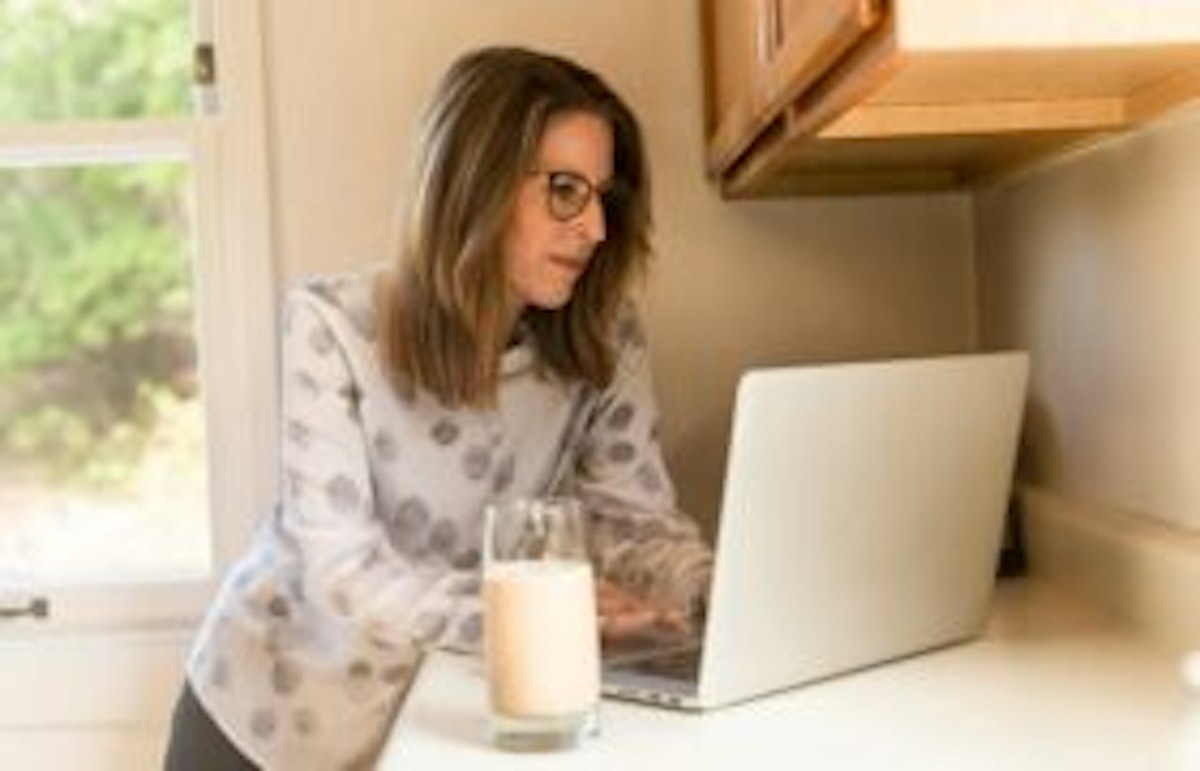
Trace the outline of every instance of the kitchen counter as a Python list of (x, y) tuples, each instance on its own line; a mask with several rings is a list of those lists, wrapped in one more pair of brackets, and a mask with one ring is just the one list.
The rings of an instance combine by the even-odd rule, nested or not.
[(1140, 636), (1105, 613), (1050, 584), (1024, 580), (1002, 582), (985, 635), (977, 640), (708, 713), (684, 713), (608, 700), (601, 707), (601, 734), (574, 751), (536, 755), (503, 753), (484, 742), (484, 684), (478, 659), (441, 652), (429, 656), (391, 733), (378, 765), (379, 771), (421, 769), (675, 769), (729, 769), (750, 762), (757, 768), (868, 769), (1074, 770), (1200, 769), (1200, 696), (1188, 692), (1179, 675), (1178, 657)]

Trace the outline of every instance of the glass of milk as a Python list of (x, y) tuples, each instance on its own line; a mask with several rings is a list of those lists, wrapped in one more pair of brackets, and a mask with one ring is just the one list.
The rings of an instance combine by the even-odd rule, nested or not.
[(569, 497), (520, 499), (489, 505), (485, 510), (483, 564), (484, 644), (489, 700), (489, 731), (492, 742), (503, 749), (536, 751), (569, 748), (596, 731), (600, 672), (599, 637), (593, 573), (586, 551), (584, 519), (579, 502)]

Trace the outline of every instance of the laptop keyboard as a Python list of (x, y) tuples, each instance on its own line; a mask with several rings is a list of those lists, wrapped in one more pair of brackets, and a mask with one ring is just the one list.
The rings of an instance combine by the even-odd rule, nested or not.
[(630, 644), (609, 645), (604, 652), (605, 669), (695, 683), (698, 678), (701, 648), (699, 639), (689, 637), (685, 639), (672, 638), (668, 641), (642, 639)]
[(643, 658), (618, 664), (617, 669), (643, 675), (695, 683), (698, 677), (700, 661), (700, 648), (691, 647), (685, 650), (658, 652), (652, 653)]

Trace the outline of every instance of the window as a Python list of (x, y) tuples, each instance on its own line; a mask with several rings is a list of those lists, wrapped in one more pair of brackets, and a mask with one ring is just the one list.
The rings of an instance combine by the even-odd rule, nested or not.
[(274, 293), (268, 240), (259, 4), (241, 0), (0, 0), (0, 382), (0, 608), (14, 612), (49, 607), (48, 626), (125, 625), (155, 619), (194, 618), (216, 578), (271, 500), (274, 468)]

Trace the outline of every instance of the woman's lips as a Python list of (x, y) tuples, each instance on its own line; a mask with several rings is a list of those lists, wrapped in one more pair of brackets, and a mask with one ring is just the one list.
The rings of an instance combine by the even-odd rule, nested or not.
[(551, 255), (550, 259), (551, 263), (559, 267), (576, 275), (582, 273), (586, 266), (587, 262), (587, 257), (580, 258), (557, 255)]

